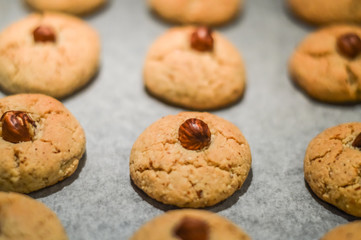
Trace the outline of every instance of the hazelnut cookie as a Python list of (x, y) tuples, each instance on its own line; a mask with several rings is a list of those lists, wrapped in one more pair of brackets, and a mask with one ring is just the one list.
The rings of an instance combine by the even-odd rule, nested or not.
[(314, 138), (309, 144), (304, 159), (304, 176), (313, 192), (320, 198), (325, 201), (354, 216), (361, 217), (361, 127), (361, 122), (353, 122), (339, 125), (325, 130)]
[(225, 240), (250, 240), (250, 237), (234, 224), (227, 219), (214, 213), (202, 210), (175, 210), (173, 211), (169, 211), (162, 215), (155, 218), (144, 225), (129, 239), (132, 240), (142, 240), (146, 239), (151, 240), (206, 240), (210, 239)]
[(130, 175), (134, 183), (149, 196), (163, 203), (184, 207), (198, 208), (214, 205), (230, 196), (243, 185), (251, 167), (251, 155), (250, 148), (246, 140), (238, 128), (230, 122), (209, 113), (189, 112), (184, 112), (177, 115), (169, 115), (157, 121), (147, 128), (138, 138), (132, 148), (130, 156)]
[(0, 240), (69, 240), (61, 223), (54, 212), (53, 212), (42, 203), (22, 194), (0, 192)]
[(292, 78), (305, 92), (313, 98), (321, 101), (333, 103), (342, 103), (361, 102), (361, 27), (350, 25), (335, 25), (324, 28), (313, 33), (306, 37), (296, 49), (290, 59), (289, 66), (289, 71)]
[(152, 95), (164, 101), (190, 109), (202, 110), (220, 108), (228, 105), (240, 99), (243, 94), (246, 80), (244, 65), (241, 56), (235, 47), (219, 33), (213, 32), (208, 28), (204, 27), (189, 27), (176, 27), (169, 30), (155, 41), (148, 51), (144, 66), (144, 82), (146, 87)]
[(361, 235), (361, 221), (356, 221), (347, 224), (341, 225), (333, 229), (324, 235), (321, 239), (322, 240), (359, 240)]
[(42, 11), (56, 11), (65, 12), (71, 14), (77, 14), (79, 15), (86, 14), (93, 11), (97, 9), (106, 3), (106, 0), (50, 0), (52, 1), (46, 0), (25, 0), (26, 3), (37, 10)]
[(92, 78), (97, 71), (99, 63), (100, 53), (100, 43), (98, 35), (95, 30), (82, 20), (72, 16), (58, 13), (46, 13), (42, 14), (36, 13), (29, 16), (11, 25), (0, 34), (0, 86), (6, 91), (13, 93), (41, 93), (59, 98), (69, 95), (83, 86)]
[(242, 10), (243, 6), (243, 0), (195, 0), (191, 1), (179, 0), (148, 0), (149, 6), (159, 15), (165, 19), (172, 22), (183, 23), (187, 24), (191, 23), (195, 23), (209, 25), (218, 25), (227, 22), (236, 16)]
[(27, 193), (52, 185), (73, 174), (77, 167), (85, 151), (85, 135), (83, 129), (73, 115), (66, 109), (64, 105), (55, 99), (44, 95), (36, 94), (19, 94), (0, 99), (0, 191), (10, 191)]
[(361, 1), (357, 0), (339, 0), (335, 1), (325, 0), (288, 0), (288, 4), (293, 13), (303, 20), (310, 23), (315, 24), (327, 24), (341, 22), (361, 22)]

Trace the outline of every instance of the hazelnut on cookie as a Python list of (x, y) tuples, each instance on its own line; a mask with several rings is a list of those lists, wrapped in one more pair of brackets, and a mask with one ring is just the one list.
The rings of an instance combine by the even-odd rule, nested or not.
[(41, 14), (39, 13), (32, 14), (25, 18), (14, 23), (0, 33), (0, 86), (6, 91), (10, 93), (41, 93), (58, 98), (62, 98), (71, 94), (88, 83), (96, 73), (98, 69), (100, 54), (100, 41), (97, 32), (83, 20), (72, 16), (58, 13), (46, 13)]
[(224, 37), (219, 33), (212, 30), (206, 27), (189, 27), (176, 27), (169, 30), (155, 41), (150, 48), (146, 57), (143, 72), (145, 86), (152, 95), (166, 102), (190, 109), (203, 110), (220, 108), (232, 104), (241, 98), (244, 92), (246, 82), (245, 69), (241, 56), (237, 49)]
[(289, 71), (292, 78), (307, 94), (313, 98), (324, 102), (337, 103), (354, 103), (361, 102), (361, 27), (350, 25), (335, 25), (324, 28), (312, 33), (301, 42), (292, 55), (289, 62)]
[(361, 217), (361, 182), (360, 178), (361, 170), (361, 122), (344, 123), (327, 129), (318, 135), (309, 143), (304, 160), (304, 175), (305, 179), (314, 193), (321, 199), (354, 216)]
[(238, 128), (230, 122), (209, 113), (189, 112), (184, 112), (177, 115), (169, 115), (152, 124), (138, 137), (132, 148), (130, 158), (130, 175), (134, 183), (148, 195), (152, 198), (163, 203), (184, 207), (198, 208), (215, 205), (233, 194), (236, 190), (240, 189), (246, 179), (251, 167), (251, 155), (250, 148), (246, 140)]
[(41, 94), (19, 94), (0, 99), (0, 191), (9, 191), (27, 193), (52, 185), (68, 177), (74, 173), (85, 151), (85, 135), (83, 130), (79, 123), (64, 105), (55, 99)]
[(229, 220), (214, 213), (202, 210), (174, 210), (166, 213), (153, 219), (141, 227), (130, 239), (131, 240), (177, 240), (208, 240), (212, 239), (223, 240), (249, 240), (251, 239), (245, 232), (230, 221)]

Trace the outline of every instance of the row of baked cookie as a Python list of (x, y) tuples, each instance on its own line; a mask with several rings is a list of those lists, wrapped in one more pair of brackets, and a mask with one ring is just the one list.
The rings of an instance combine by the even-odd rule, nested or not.
[[(99, 38), (96, 32), (82, 20), (67, 15), (52, 13), (32, 14), (32, 15), (11, 25), (0, 34), (0, 84), (3, 89), (12, 93), (31, 92), (42, 93), (59, 98), (69, 95), (86, 84), (96, 72), (99, 64), (100, 46)], [(235, 102), (243, 96), (246, 81), (244, 65), (241, 56), (235, 47), (220, 34), (216, 32), (211, 32), (207, 27), (179, 27), (171, 29), (154, 42), (148, 52), (144, 66), (144, 83), (151, 94), (165, 101), (191, 109), (205, 110), (223, 107)], [(306, 38), (297, 48), (290, 61), (290, 73), (294, 80), (312, 97), (322, 101), (331, 102), (359, 102), (361, 98), (361, 73), (360, 68), (361, 56), (361, 30), (358, 26), (346, 25), (337, 25), (322, 29)]]
[[(134, 144), (130, 156), (130, 174), (135, 184), (151, 197), (166, 204), (176, 205), (180, 207), (200, 207), (211, 206), (227, 198), (240, 188), (245, 180), (251, 167), (251, 155), (250, 148), (245, 138), (236, 126), (225, 120), (209, 113), (187, 112), (165, 117), (153, 124), (142, 133)], [(20, 94), (0, 99), (1, 129), (0, 149), (4, 158), (2, 158), (0, 185), (2, 191), (11, 191), (27, 193), (53, 184), (71, 175), (75, 170), (85, 150), (85, 135), (80, 125), (67, 109), (59, 102), (53, 98), (37, 94)], [(305, 178), (318, 196), (352, 215), (361, 216), (360, 184), (357, 180), (358, 172), (356, 167), (361, 158), (361, 123), (356, 122), (330, 129), (321, 134), (310, 143), (305, 158)], [(332, 177), (327, 178), (332, 170)]]
[[(244, 4), (244, 0), (223, 0), (222, 2), (215, 0), (207, 0), (189, 1), (175, 0), (171, 1), (163, 0), (148, 0), (148, 5), (160, 16), (169, 21), (186, 24), (193, 23), (212, 25), (216, 25), (228, 22), (242, 11)], [(358, 1), (338, 1), (316, 0), (286, 0), (287, 4), (293, 13), (302, 19), (310, 23), (317, 24), (327, 24), (339, 22), (361, 22), (361, 3)], [(59, 1), (37, 0), (25, 0), (29, 5), (38, 10), (44, 11), (60, 11), (75, 14), (83, 14), (91, 12), (105, 4), (107, 0), (63, 0)]]
[[(168, 240), (172, 239), (191, 240), (207, 240), (211, 239), (224, 240), (250, 240), (251, 238), (241, 229), (228, 220), (216, 214), (200, 210), (175, 210), (159, 216), (145, 224), (129, 239), (134, 240)], [(13, 193), (6, 193), (0, 192), (0, 198), (1, 214), (0, 218), (1, 224), (1, 235), (6, 237), (1, 239), (12, 240), (50, 240), (68, 240), (66, 233), (57, 216), (48, 208), (43, 204), (24, 195)], [(361, 221), (358, 221), (337, 227), (323, 236), (320, 240), (338, 240), (342, 239), (353, 240), (358, 240), (361, 233)]]
[[(224, 240), (250, 240), (251, 238), (241, 229), (228, 220), (216, 214), (200, 210), (177, 210), (168, 212), (150, 221), (140, 228), (130, 239), (133, 240), (168, 240), (172, 239), (191, 240), (207, 240), (211, 239)], [(43, 204), (27, 196), (14, 193), (6, 193), (0, 192), (0, 197), (1, 215), (0, 215), (2, 239), (11, 240), (50, 240), (68, 240), (66, 233), (57, 216), (48, 208)], [(357, 240), (361, 233), (361, 222), (359, 221), (337, 227), (326, 234), (321, 240), (338, 240), (342, 239), (353, 240)]]
[[(241, 187), (249, 172), (251, 163), (251, 154), (247, 141), (236, 126), (212, 114), (189, 112), (163, 118), (153, 124), (142, 133), (134, 144), (130, 156), (130, 174), (135, 184), (151, 197), (164, 203), (185, 207), (201, 207), (213, 205), (227, 198)], [(30, 192), (55, 183), (72, 174), (75, 170), (84, 151), (85, 140), (82, 128), (60, 102), (47, 96), (35, 94), (23, 94), (6, 97), (0, 100), (1, 120), (1, 133), (0, 148), (5, 157), (1, 166), (1, 190), (23, 192)], [(355, 216), (360, 216), (361, 187), (357, 167), (360, 163), (361, 147), (361, 122), (340, 125), (326, 130), (311, 141), (308, 147), (304, 162), (305, 178), (314, 192), (324, 200)]]

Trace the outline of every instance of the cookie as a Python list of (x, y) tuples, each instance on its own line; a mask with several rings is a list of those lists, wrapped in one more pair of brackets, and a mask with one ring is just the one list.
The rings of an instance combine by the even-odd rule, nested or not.
[(288, 4), (291, 10), (296, 16), (305, 21), (314, 24), (328, 24), (342, 22), (361, 22), (361, 2), (357, 0), (340, 0), (336, 1), (322, 0), (288, 0)]
[(82, 20), (68, 15), (57, 13), (45, 13), (43, 14), (33, 14), (11, 25), (0, 34), (0, 86), (6, 91), (13, 93), (41, 93), (58, 98), (64, 97), (83, 87), (94, 75), (97, 71), (99, 63), (100, 53), (100, 44), (98, 34), (87, 23)]
[(251, 238), (234, 224), (225, 218), (211, 212), (200, 210), (174, 210), (157, 217), (147, 223), (138, 230), (129, 240), (142, 240), (146, 239), (151, 240), (206, 240), (210, 239), (225, 240), (250, 240)]
[(357, 26), (349, 25), (336, 25), (321, 29), (311, 34), (301, 42), (294, 52), (290, 60), (289, 67), (290, 74), (294, 81), (298, 85), (309, 95), (313, 98), (322, 101), (332, 103), (353, 103), (361, 101), (361, 28)]
[(85, 151), (85, 135), (83, 129), (73, 115), (66, 109), (62, 103), (50, 97), (39, 94), (19, 94), (0, 99), (0, 150), (1, 154), (0, 163), (0, 191), (10, 191), (27, 193), (52, 185), (73, 174), (77, 167), (79, 162)]
[(25, 0), (26, 3), (33, 8), (40, 11), (56, 11), (65, 12), (71, 14), (75, 14), (79, 15), (86, 14), (95, 10), (99, 8), (105, 4), (107, 0), (50, 0), (52, 1), (44, 0)]
[(157, 121), (147, 128), (138, 138), (132, 148), (130, 158), (130, 175), (134, 183), (148, 195), (160, 202), (177, 206), (195, 208), (211, 206), (227, 198), (240, 188), (246, 179), (251, 166), (251, 153), (248, 143), (238, 128), (230, 122), (209, 113), (184, 112), (177, 115), (169, 115)]
[(361, 221), (356, 221), (350, 223), (339, 226), (333, 229), (326, 234), (320, 239), (322, 240), (360, 240), (361, 232)]
[(176, 27), (169, 30), (155, 41), (148, 51), (144, 66), (144, 83), (149, 92), (154, 96), (164, 101), (190, 109), (202, 110), (220, 108), (228, 105), (240, 99), (243, 94), (245, 86), (245, 71), (242, 59), (236, 48), (220, 34), (204, 27), (189, 27)]
[(166, 0), (148, 0), (148, 4), (153, 11), (163, 18), (169, 21), (178, 23), (187, 24), (193, 23), (209, 25), (218, 25), (227, 22), (235, 17), (242, 10), (243, 6), (243, 0), (225, 0), (221, 1), (217, 0), (197, 0), (193, 1), (175, 0), (170, 1)]
[(333, 127), (327, 129), (318, 135), (309, 143), (304, 160), (304, 176), (313, 192), (321, 199), (335, 206), (349, 214), (356, 216), (361, 217), (361, 184), (360, 180), (361, 168), (361, 122), (352, 122), (343, 124)]
[(0, 240), (67, 240), (68, 238), (64, 229), (61, 223), (54, 212), (53, 212), (42, 203), (22, 194), (0, 192)]

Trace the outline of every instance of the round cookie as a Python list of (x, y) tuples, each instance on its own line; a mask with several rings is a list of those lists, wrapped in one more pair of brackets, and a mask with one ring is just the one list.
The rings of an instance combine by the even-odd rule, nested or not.
[(129, 239), (132, 240), (141, 240), (145, 239), (152, 240), (205, 240), (211, 239), (224, 240), (250, 240), (251, 238), (234, 224), (225, 218), (214, 213), (202, 210), (173, 210), (175, 211), (170, 211), (162, 215), (155, 218), (144, 225)]
[(243, 0), (225, 0), (221, 1), (217, 0), (195, 0), (193, 1), (175, 0), (170, 1), (166, 0), (148, 0), (148, 3), (152, 10), (153, 10), (159, 15), (168, 21), (186, 24), (193, 23), (203, 24), (208, 25), (218, 25), (226, 22), (230, 20), (236, 16), (243, 7)]
[[(73, 174), (77, 167), (79, 162), (85, 151), (85, 135), (83, 129), (73, 115), (66, 109), (62, 103), (50, 97), (39, 94), (19, 94), (0, 99), (0, 150), (1, 154), (0, 163), (0, 191), (10, 191), (27, 193), (52, 185)], [(21, 124), (24, 122), (30, 124)], [(27, 139), (24, 137), (28, 135)]]
[(83, 86), (92, 78), (97, 71), (100, 57), (100, 44), (98, 34), (87, 23), (80, 19), (68, 15), (57, 13), (46, 13), (42, 14), (33, 14), (11, 25), (0, 34), (0, 86), (5, 90), (12, 93), (41, 93), (60, 98), (69, 95)]
[(25, 0), (25, 2), (35, 9), (42, 11), (59, 11), (68, 13), (72, 14), (76, 14), (80, 15), (88, 13), (93, 11), (97, 9), (106, 3), (106, 0), (50, 0), (52, 1), (46, 0)]
[(238, 128), (230, 122), (209, 113), (184, 112), (177, 115), (169, 115), (152, 124), (138, 138), (132, 148), (130, 158), (130, 175), (134, 183), (148, 195), (160, 202), (181, 207), (190, 207), (195, 208), (211, 206), (227, 198), (240, 188), (246, 179), (251, 166), (251, 153), (248, 143)]
[(148, 51), (144, 66), (144, 82), (146, 87), (151, 94), (169, 103), (192, 109), (202, 110), (219, 108), (230, 104), (241, 98), (243, 94), (245, 86), (245, 71), (242, 59), (236, 48), (220, 34), (216, 32), (211, 32), (205, 28), (185, 27), (177, 27), (169, 30), (155, 41)]
[(335, 1), (325, 0), (288, 0), (288, 4), (293, 13), (303, 20), (313, 24), (327, 24), (341, 22), (361, 22), (361, 2), (357, 0), (339, 0)]
[(309, 95), (315, 99), (326, 102), (334, 103), (361, 102), (361, 96), (361, 28), (357, 26), (347, 25), (336, 25), (321, 29), (311, 34), (302, 41), (293, 53), (289, 63), (289, 72), (294, 81)]
[(339, 226), (333, 229), (326, 234), (320, 239), (322, 240), (359, 240), (361, 235), (361, 221), (356, 221), (350, 223)]
[(43, 204), (25, 195), (14, 193), (10, 193), (0, 192), (0, 240), (67, 240), (68, 238), (64, 229), (61, 223), (54, 212), (53, 212)]
[(352, 122), (343, 124), (327, 129), (318, 135), (309, 143), (304, 160), (304, 176), (313, 192), (321, 199), (335, 206), (349, 214), (356, 216), (361, 217), (361, 183), (360, 179), (361, 163), (361, 122)]

